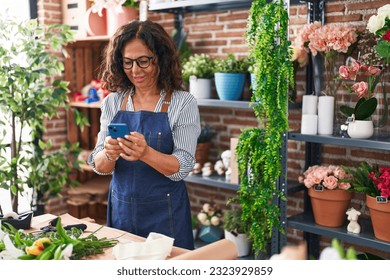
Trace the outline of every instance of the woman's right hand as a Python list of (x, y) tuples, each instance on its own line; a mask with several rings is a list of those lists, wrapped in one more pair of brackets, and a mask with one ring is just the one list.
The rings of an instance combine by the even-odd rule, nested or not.
[(107, 136), (105, 139), (104, 144), (105, 156), (112, 160), (116, 160), (119, 158), (120, 154), (124, 152), (122, 148), (121, 148), (117, 139), (113, 139), (111, 136)]

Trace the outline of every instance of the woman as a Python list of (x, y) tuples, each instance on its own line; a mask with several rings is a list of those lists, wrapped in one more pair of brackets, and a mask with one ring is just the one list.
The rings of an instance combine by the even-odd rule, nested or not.
[[(193, 168), (195, 161), (194, 156), (198, 137), (200, 133), (200, 120), (196, 99), (189, 93), (182, 89), (180, 62), (175, 44), (167, 33), (159, 24), (148, 21), (133, 21), (118, 29), (108, 44), (102, 69), (101, 77), (106, 89), (112, 92), (103, 100), (101, 108), (100, 130), (96, 146), (88, 158), (88, 162), (99, 175), (112, 174), (108, 202), (107, 225), (145, 237), (151, 232), (158, 232), (174, 238), (174, 246), (190, 249), (194, 248), (191, 224), (190, 206), (185, 184), (183, 180)], [(131, 133), (123, 138), (112, 139), (108, 132), (109, 123), (126, 123)]]

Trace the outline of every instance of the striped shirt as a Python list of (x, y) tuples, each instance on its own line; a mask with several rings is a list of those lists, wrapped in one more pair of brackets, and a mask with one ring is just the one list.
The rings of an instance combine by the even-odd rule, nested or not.
[[(167, 111), (174, 144), (172, 155), (176, 157), (179, 163), (179, 171), (167, 177), (174, 181), (178, 181), (184, 179), (193, 169), (195, 162), (195, 153), (198, 137), (200, 133), (200, 120), (199, 111), (196, 99), (189, 92), (183, 91), (175, 90), (172, 95), (170, 104)], [(104, 141), (108, 134), (108, 125), (120, 109), (126, 94), (126, 92), (120, 93), (111, 93), (104, 99), (101, 105), (100, 130), (98, 134), (97, 143), (94, 149), (87, 159), (88, 164), (92, 166), (95, 172), (100, 175), (108, 175), (113, 173), (113, 171), (109, 173), (102, 173), (96, 170), (94, 163), (94, 158), (97, 153), (104, 149)], [(161, 90), (159, 102), (158, 101), (154, 112), (160, 112), (165, 98), (165, 92)], [(130, 97), (126, 105), (126, 110), (130, 111), (134, 111), (134, 105)], [(133, 90), (129, 93), (132, 97), (134, 91)]]

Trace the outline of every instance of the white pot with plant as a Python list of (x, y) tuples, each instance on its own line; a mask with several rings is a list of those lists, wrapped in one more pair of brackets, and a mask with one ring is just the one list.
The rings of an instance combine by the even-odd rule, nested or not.
[(189, 92), (199, 99), (211, 99), (211, 87), (212, 79), (214, 76), (213, 67), (214, 63), (212, 59), (208, 55), (204, 54), (196, 54), (191, 56), (183, 65), (182, 74), (185, 82), (189, 83)]
[(238, 256), (239, 257), (247, 256), (250, 252), (251, 245), (248, 236), (249, 225), (243, 221), (242, 217), (242, 213), (241, 209), (233, 209), (224, 212), (223, 217), (223, 225), (225, 237), (227, 239), (233, 241), (236, 246), (237, 250)]

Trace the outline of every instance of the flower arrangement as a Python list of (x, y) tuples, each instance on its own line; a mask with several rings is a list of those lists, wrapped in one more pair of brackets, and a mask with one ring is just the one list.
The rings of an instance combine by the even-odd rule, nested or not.
[(61, 223), (61, 218), (59, 216), (55, 227), (55, 231), (42, 232), (38, 233), (28, 233), (18, 230), (5, 222), (2, 226), (0, 222), (0, 259), (19, 260), (70, 260), (81, 259), (90, 255), (103, 253), (105, 248), (112, 247), (118, 244), (116, 240), (104, 238), (99, 238), (95, 235), (96, 231), (84, 236), (82, 230), (74, 227), (69, 230), (65, 230)]
[[(382, 69), (378, 66), (369, 66), (360, 61), (351, 58), (346, 61), (350, 61), (349, 64), (340, 66), (339, 71), (340, 78), (354, 81), (354, 85), (350, 86), (345, 83), (343, 83), (350, 93), (354, 93), (358, 96), (359, 100), (354, 108), (344, 105), (340, 106), (340, 110), (345, 116), (349, 117), (353, 115), (356, 120), (364, 120), (370, 117), (376, 109), (378, 103), (377, 99), (373, 96), (375, 88), (380, 80)], [(368, 81), (362, 81), (361, 78), (366, 78)]]
[(300, 59), (303, 66), (308, 61), (304, 57), (302, 50), (315, 56), (319, 53), (324, 54), (325, 64), (325, 78), (326, 86), (324, 92), (325, 95), (335, 95), (339, 85), (335, 81), (336, 74), (334, 69), (339, 53), (348, 53), (351, 47), (357, 40), (358, 36), (354, 27), (347, 25), (322, 25), (319, 21), (314, 21), (316, 22), (304, 25), (298, 34), (293, 44), (295, 56), (293, 54), (293, 59)]
[(377, 15), (371, 16), (367, 24), (367, 29), (372, 33), (380, 36), (378, 43), (375, 47), (376, 50), (381, 57), (389, 59), (390, 57), (390, 4), (387, 4), (378, 9)]
[(373, 197), (380, 196), (387, 198), (390, 198), (390, 167), (380, 167), (375, 164), (371, 165), (366, 162), (362, 162), (358, 166), (350, 168), (346, 167), (342, 167), (346, 171), (353, 176), (348, 181), (353, 187), (354, 191), (368, 195)]
[(206, 79), (212, 79), (214, 76), (214, 62), (210, 57), (209, 55), (205, 54), (195, 54), (191, 56), (190, 56), (188, 60), (183, 64), (182, 71), (183, 80), (187, 82), (189, 81), (190, 76), (196, 76), (197, 78)]
[(344, 181), (350, 178), (350, 176), (342, 167), (334, 165), (323, 166), (321, 165), (315, 165), (309, 167), (303, 174), (302, 176), (299, 176), (298, 181), (304, 184), (307, 188), (311, 188), (315, 186), (320, 185), (327, 189), (331, 190), (336, 189), (347, 190), (351, 188), (351, 183)]
[(124, 6), (139, 8), (139, 1), (141, 0), (89, 0), (94, 3), (93, 4), (92, 8), (92, 12), (96, 13), (97, 12), (101, 17), (103, 9), (114, 8), (117, 13), (123, 12), (122, 11), (121, 7)]
[(218, 226), (221, 224), (222, 218), (222, 213), (221, 211), (216, 204), (205, 203), (202, 208), (200, 212), (198, 213), (197, 218), (201, 224), (201, 225), (206, 226)]

